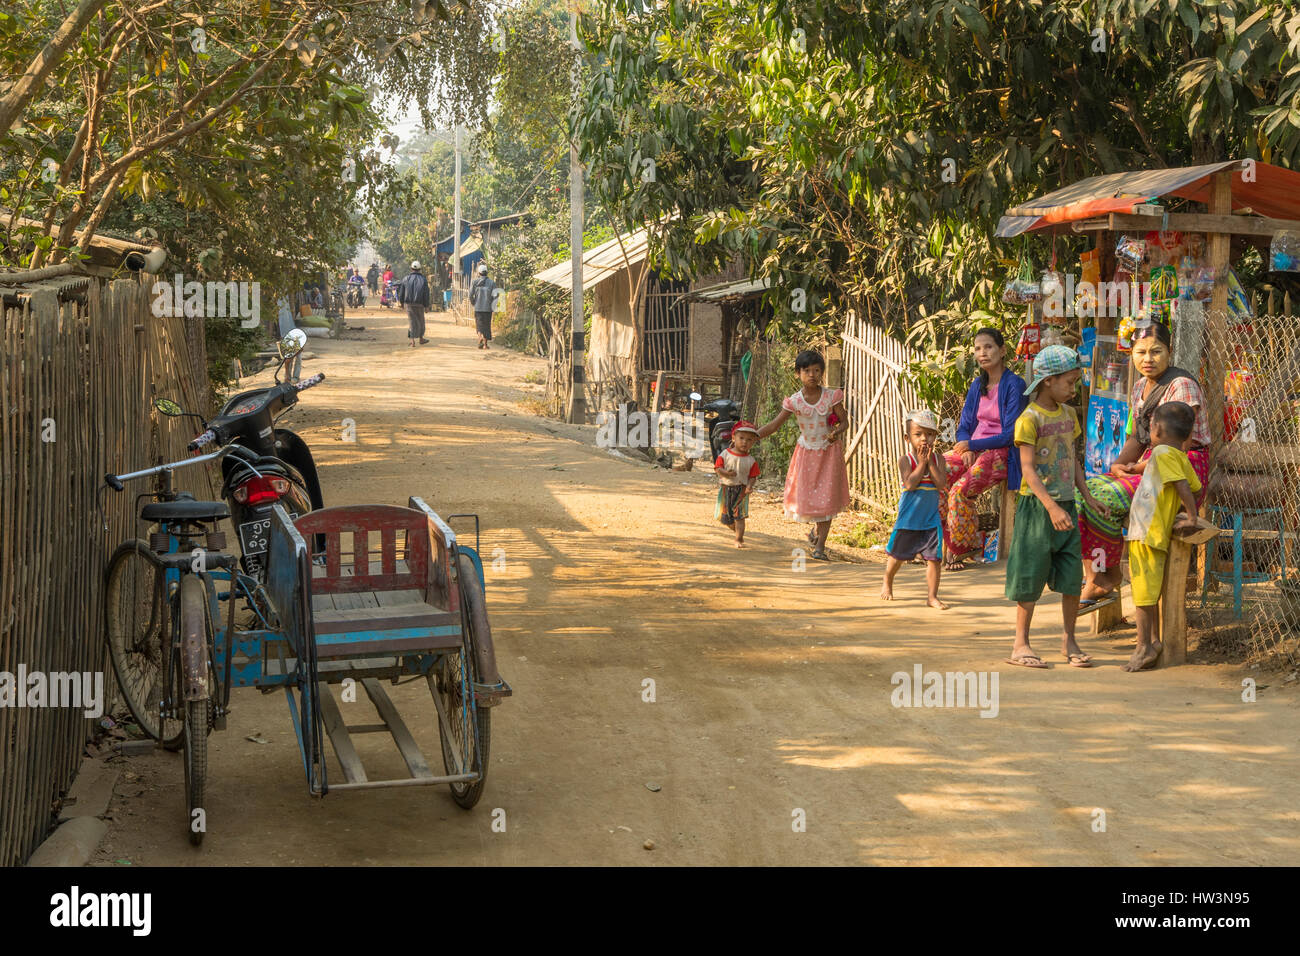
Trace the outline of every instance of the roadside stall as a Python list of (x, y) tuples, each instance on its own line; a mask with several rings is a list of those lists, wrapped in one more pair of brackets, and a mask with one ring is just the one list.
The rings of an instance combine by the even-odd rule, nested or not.
[[(1208, 422), (1209, 498), (1200, 511), (1210, 527), (1197, 563), (1204, 625), (1213, 628), (1224, 622), (1247, 634), (1253, 650), (1270, 653), (1295, 647), (1291, 621), (1300, 624), (1300, 602), (1292, 596), (1300, 515), (1300, 319), (1294, 315), (1291, 292), (1300, 288), (1300, 173), (1252, 160), (1234, 160), (1192, 167), (1126, 172), (1089, 178), (1006, 210), (996, 235), (1008, 238), (1034, 233), (1049, 241), (1040, 269), (1026, 246), (1003, 299), (1027, 307), (1017, 351), (1031, 369), (1034, 355), (1047, 343), (1078, 346), (1086, 366), (1080, 417), (1085, 432), (1084, 465), (1090, 479), (1106, 475), (1125, 441), (1135, 374), (1130, 352), (1137, 331), (1159, 322), (1172, 332), (1173, 365), (1194, 375), (1203, 392)], [(1166, 665), (1186, 659), (1186, 572), (1192, 548), (1183, 543), (1171, 549), (1162, 608)], [(1121, 620), (1119, 599), (1097, 602), (1098, 629)], [(1069, 238), (1087, 238), (1082, 254)], [(1247, 296), (1242, 276), (1257, 294)]]

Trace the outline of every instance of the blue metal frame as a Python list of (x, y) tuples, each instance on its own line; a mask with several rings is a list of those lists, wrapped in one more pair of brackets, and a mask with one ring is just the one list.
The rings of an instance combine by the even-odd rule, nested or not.
[[(430, 628), (413, 628), (346, 635), (315, 635), (309, 602), (311, 567), (307, 543), (279, 504), (273, 508), (272, 541), (268, 542), (266, 584), (241, 571), (218, 568), (202, 571), (213, 629), (212, 666), (216, 679), (218, 700), (224, 699), (226, 656), (233, 655), (230, 665), (230, 687), (283, 687), (310, 793), (323, 796), (329, 789), (323, 745), (324, 727), (317, 695), (324, 692), (319, 685), (372, 676), (367, 671), (354, 668), (333, 672), (322, 678), (318, 670), (316, 647), (358, 642), (358, 637), (389, 640), (415, 637), (465, 635), (468, 610), (461, 597), (461, 623)], [(401, 675), (427, 676), (445, 656), (460, 654), (464, 661), (461, 671), (462, 764), (468, 773), (473, 755), (481, 753), (471, 655), (462, 636), (461, 649), (432, 649), (393, 654)], [(411, 506), (426, 513), (443, 534), (453, 569), (461, 552), (471, 560), (481, 586), (486, 590), (483, 564), (477, 548), (460, 545), (452, 528), (421, 501), (413, 498)], [(254, 628), (230, 630), (221, 611), (222, 603), (242, 598), (255, 615)], [(165, 599), (170, 600), (181, 582), (181, 569), (164, 568)], [(275, 657), (296, 660), (294, 670), (272, 675), (264, 665)], [(168, 535), (168, 554), (180, 552), (180, 539), (166, 522), (158, 524), (159, 531)]]

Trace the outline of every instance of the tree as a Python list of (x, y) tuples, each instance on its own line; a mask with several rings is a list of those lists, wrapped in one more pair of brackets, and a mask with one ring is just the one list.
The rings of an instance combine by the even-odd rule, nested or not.
[[(662, 221), (663, 259), (685, 271), (717, 260), (719, 246), (744, 251), (754, 273), (774, 279), (770, 300), (780, 323), (792, 330), (807, 321), (832, 322), (852, 307), (900, 331), (941, 312), (963, 322), (972, 312), (1000, 310), (994, 295), (1004, 252), (991, 238), (999, 213), (1015, 202), (1090, 175), (1128, 168), (1250, 156), (1289, 166), (1300, 160), (1300, 15), (1287, 4), (1257, 0), (1104, 0), (1100, 2), (909, 0), (864, 4), (818, 0), (614, 0), (588, 22), (589, 48), (603, 53), (588, 82), (577, 126), (584, 154), (607, 201), (635, 218)], [(655, 177), (646, 183), (634, 174), (647, 155), (655, 160)], [(809, 315), (795, 312), (800, 290), (816, 306)], [(941, 338), (947, 323), (929, 323)]]
[[(208, 155), (239, 155), (251, 138), (298, 137), (295, 153), (334, 145), (307, 139), (333, 125), (318, 123), (312, 108), (360, 114), (368, 100), (362, 86), (414, 98), (425, 115), (437, 110), (468, 116), (483, 114), (486, 104), (492, 7), (429, 2), (301, 0), (275, 5), (266, 0), (235, 0), (216, 9), (192, 0), (84, 3), (70, 16), (53, 0), (27, 0), (17, 12), (0, 14), (0, 75), (21, 75), (0, 98), (0, 166), (6, 182), (0, 201), (16, 211), (39, 210), (43, 226), (15, 244), (12, 229), (4, 235), (7, 261), (35, 265), (73, 255), (93, 237), (114, 202), (136, 190), (188, 189), (189, 149)], [(330, 177), (332, 189), (346, 181), (366, 185), (362, 172), (345, 180), (340, 163)], [(464, 42), (436, 42), (450, 32)]]

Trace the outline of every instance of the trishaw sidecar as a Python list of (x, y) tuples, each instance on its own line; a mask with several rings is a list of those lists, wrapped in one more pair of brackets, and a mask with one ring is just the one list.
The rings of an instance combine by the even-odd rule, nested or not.
[[(325, 508), (293, 520), (277, 505), (270, 533), (266, 592), (277, 627), (237, 635), (229, 672), (233, 686), (284, 687), (312, 794), (377, 787), (448, 784), (455, 802), (468, 809), (479, 800), (484, 786), (490, 749), (490, 708), (512, 693), (498, 673), (485, 604), (481, 561), (474, 549), (459, 545), (453, 530), (420, 499), (412, 496), (408, 506), (368, 505)], [(423, 677), (432, 695), (441, 744), (443, 773), (433, 771), (381, 682)], [(409, 771), (407, 778), (371, 780), (358, 755), (351, 735), (373, 732), (390, 734)], [(347, 725), (330, 686), (346, 683), (349, 691), (365, 690), (382, 723)], [(323, 745), (328, 736), (343, 772), (342, 782), (329, 781)], [(218, 642), (216, 670), (224, 669), (224, 642)]]

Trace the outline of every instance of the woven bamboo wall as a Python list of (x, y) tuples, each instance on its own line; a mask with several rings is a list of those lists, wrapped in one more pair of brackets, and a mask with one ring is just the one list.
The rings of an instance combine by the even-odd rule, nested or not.
[[(113, 699), (116, 688), (103, 636), (102, 579), (106, 559), (119, 541), (145, 532), (134, 516), (134, 495), (149, 490), (146, 481), (97, 497), (103, 476), (185, 457), (184, 443), (200, 429), (194, 420), (162, 418), (150, 406), (154, 395), (170, 397), (192, 411), (209, 412), (202, 330), (198, 319), (153, 317), (147, 287), (129, 279), (106, 284), (90, 279), (82, 285), (35, 291), (20, 305), (3, 305), (4, 364), (0, 395), (0, 670), (14, 674), (22, 663), (30, 672), (103, 672), (106, 699)], [(77, 772), (92, 725), (79, 708), (0, 708), (0, 865), (21, 865), (49, 831), (56, 805)], [(176, 486), (208, 499), (216, 491), (210, 476), (196, 469), (178, 472)]]

